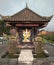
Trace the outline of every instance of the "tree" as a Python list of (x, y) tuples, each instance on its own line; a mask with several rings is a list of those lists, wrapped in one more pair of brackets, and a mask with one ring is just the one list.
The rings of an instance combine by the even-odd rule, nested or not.
[(0, 36), (2, 36), (4, 31), (4, 21), (0, 20)]

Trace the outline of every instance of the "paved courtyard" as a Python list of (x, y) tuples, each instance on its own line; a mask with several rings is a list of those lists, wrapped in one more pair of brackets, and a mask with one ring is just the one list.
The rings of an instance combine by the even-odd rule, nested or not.
[[(54, 46), (49, 44), (46, 44), (45, 48), (48, 52), (50, 56), (47, 58), (42, 58), (40, 59), (41, 58), (37, 58), (34, 60), (34, 64), (32, 65), (54, 65)], [(5, 58), (2, 59), (0, 58), (0, 65), (20, 65), (18, 63), (18, 59), (17, 58), (15, 59), (3, 59)], [(1, 57), (2, 54), (6, 51), (7, 51), (7, 46), (5, 45), (0, 45), (0, 57)], [(23, 65), (25, 65), (24, 63)]]
[(49, 53), (50, 57), (54, 57), (54, 45), (48, 44), (46, 44), (45, 48)]
[(48, 52), (49, 53), (49, 57), (47, 58), (49, 61), (51, 65), (54, 65), (54, 45), (50, 44), (46, 44), (45, 48)]
[(0, 59), (1, 57), (7, 50), (7, 45), (5, 44), (0, 44)]

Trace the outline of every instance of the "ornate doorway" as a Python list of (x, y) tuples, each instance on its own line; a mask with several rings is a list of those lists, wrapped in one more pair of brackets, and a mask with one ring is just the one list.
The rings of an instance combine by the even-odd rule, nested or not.
[(23, 44), (28, 44), (28, 45), (32, 44), (32, 40), (33, 36), (32, 28), (30, 27), (31, 28), (27, 27), (22, 27), (18, 29), (21, 29), (17, 32), (19, 32), (20, 42), (20, 44), (25, 45)]

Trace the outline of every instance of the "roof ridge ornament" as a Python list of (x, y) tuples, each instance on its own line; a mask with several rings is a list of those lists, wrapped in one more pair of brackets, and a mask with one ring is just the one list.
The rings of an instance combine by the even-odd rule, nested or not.
[(28, 8), (28, 4), (26, 2), (26, 8)]

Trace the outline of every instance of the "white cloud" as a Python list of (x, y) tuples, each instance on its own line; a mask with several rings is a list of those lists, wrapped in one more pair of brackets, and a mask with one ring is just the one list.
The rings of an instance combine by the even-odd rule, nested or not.
[(44, 29), (50, 31), (54, 31), (54, 16), (48, 24), (47, 27), (43, 28)]

